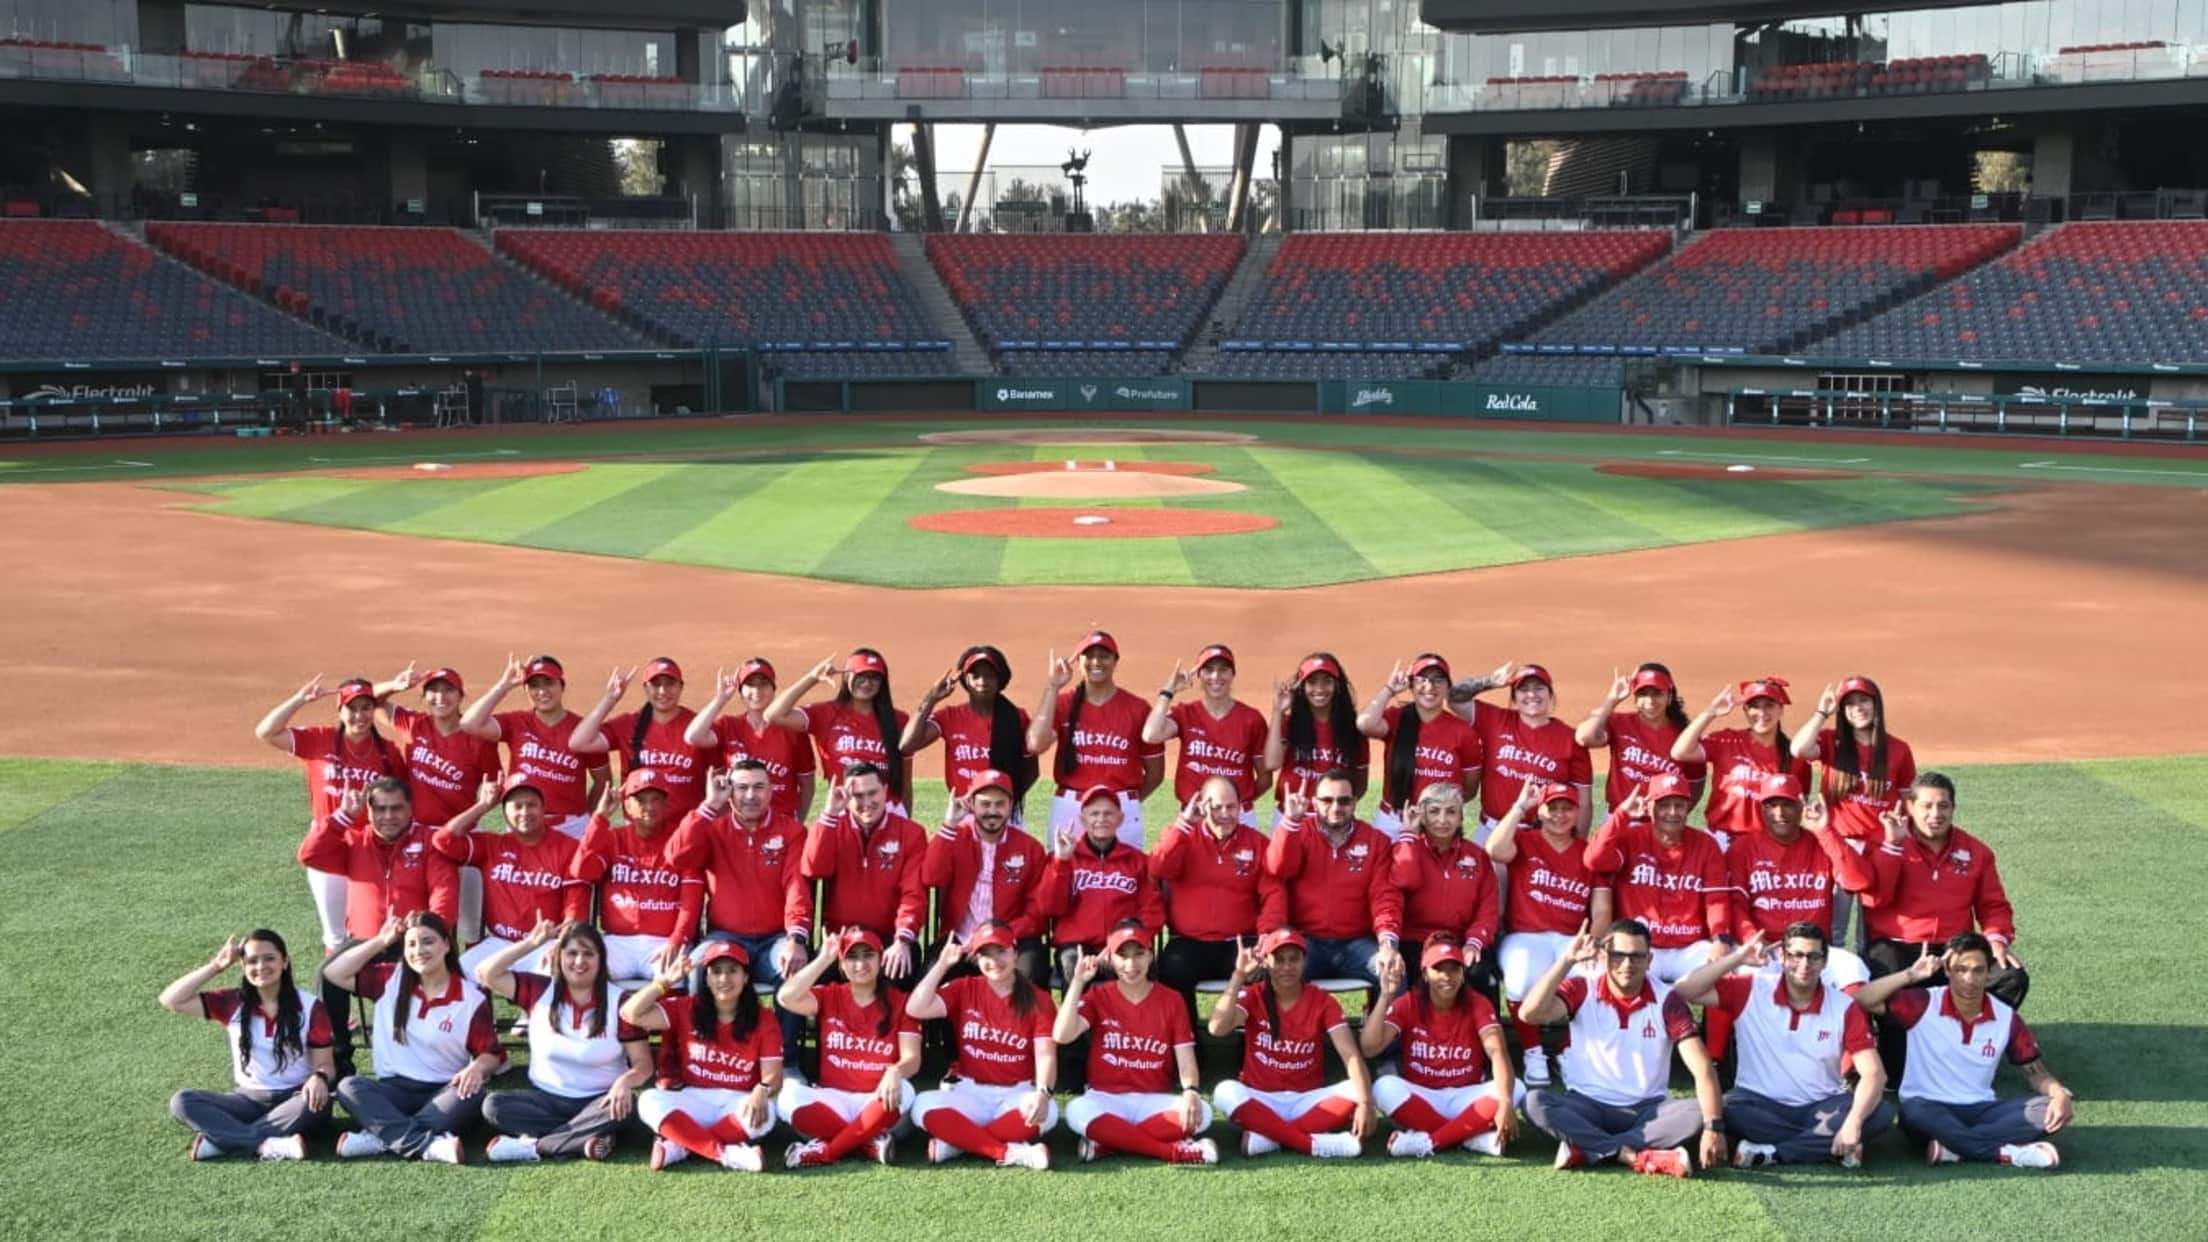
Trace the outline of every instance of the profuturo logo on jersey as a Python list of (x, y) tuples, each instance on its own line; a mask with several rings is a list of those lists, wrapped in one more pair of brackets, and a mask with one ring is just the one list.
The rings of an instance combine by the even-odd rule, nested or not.
[(1394, 400), (1393, 390), (1384, 388), (1365, 388), (1357, 391), (1350, 404), (1352, 410), (1375, 405), (1386, 405), (1392, 407)]
[(1531, 394), (1522, 393), (1491, 393), (1486, 397), (1485, 409), (1489, 412), (1540, 412), (1539, 400)]

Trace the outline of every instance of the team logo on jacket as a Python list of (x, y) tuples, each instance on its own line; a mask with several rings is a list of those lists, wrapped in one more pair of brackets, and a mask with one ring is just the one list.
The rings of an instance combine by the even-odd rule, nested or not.
[(1027, 864), (1027, 858), (1021, 855), (1014, 854), (1006, 857), (1002, 864), (1002, 869), (1008, 879), (1016, 880), (1024, 874)]
[(1456, 859), (1456, 868), (1460, 878), (1472, 879), (1476, 874), (1478, 869), (1476, 860), (1469, 856), (1465, 856)]
[(1235, 869), (1235, 874), (1239, 877), (1245, 877), (1251, 874), (1255, 860), (1254, 850), (1249, 848), (1243, 848), (1234, 852), (1231, 856)]
[(1347, 847), (1343, 853), (1350, 871), (1358, 871), (1362, 869), (1369, 856), (1369, 846), (1363, 843), (1359, 843)]
[(785, 840), (780, 837), (769, 837), (762, 842), (760, 848), (767, 865), (779, 865), (785, 850)]
[(898, 854), (901, 850), (901, 843), (895, 840), (884, 842), (877, 847), (877, 851), (881, 857), (887, 860)]
[(1950, 858), (1959, 867), (1967, 868), (1972, 860), (1972, 852), (1966, 848), (1958, 848), (1950, 852)]

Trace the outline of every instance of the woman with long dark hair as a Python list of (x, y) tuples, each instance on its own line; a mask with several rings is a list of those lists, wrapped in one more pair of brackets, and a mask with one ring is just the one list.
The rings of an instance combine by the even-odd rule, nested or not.
[[(1824, 689), (1806, 728), (1794, 738), (1791, 749), (1797, 759), (1817, 761), (1822, 767), (1822, 789), (1831, 827), (1845, 845), (1859, 856), (1884, 837), (1883, 819), (1898, 811), (1918, 773), (1909, 743), (1889, 732), (1882, 691), (1870, 678), (1854, 674)], [(1833, 939), (1837, 945), (1848, 941), (1856, 903), (1854, 895), (1838, 884), (1834, 884)]]
[[(1309, 984), (1303, 975), (1308, 943), (1299, 932), (1284, 928), (1264, 935), (1253, 949), (1240, 946), (1229, 989), (1212, 1011), (1207, 1026), (1214, 1037), (1223, 1038), (1247, 1026), (1240, 1076), (1220, 1083), (1213, 1093), (1213, 1107), (1243, 1130), (1242, 1150), (1245, 1157), (1267, 1154), (1283, 1148), (1320, 1158), (1353, 1158), (1361, 1154), (1361, 1140), (1372, 1128), (1373, 1108), (1369, 1071), (1335, 997)], [(1331, 1043), (1347, 1072), (1348, 1081), (1328, 1086), (1323, 1082), (1323, 1046)]]
[(1330, 652), (1316, 651), (1299, 662), (1293, 682), (1275, 684), (1272, 725), (1265, 747), (1264, 766), (1274, 774), (1275, 810), (1273, 821), (1277, 825), (1286, 796), (1291, 792), (1312, 793), (1320, 776), (1337, 768), (1350, 773), (1353, 790), (1361, 800), (1367, 789), (1370, 761), (1370, 740), (1358, 727), (1354, 691), (1339, 660)]
[[(719, 760), (711, 765), (726, 768), (744, 759), (756, 760), (765, 768), (769, 781), (771, 810), (802, 821), (809, 813), (817, 783), (817, 766), (802, 714), (794, 713), (777, 722), (766, 713), (778, 695), (776, 669), (767, 659), (752, 656), (733, 673), (719, 671), (715, 695), (695, 714), (684, 739)], [(723, 716), (725, 709), (740, 698), (744, 711)]]
[[(1605, 805), (1615, 806), (1661, 773), (1682, 776), (1699, 793), (1706, 775), (1706, 763), (1683, 764), (1672, 757), (1672, 746), (1690, 721), (1671, 671), (1660, 662), (1643, 662), (1630, 676), (1616, 675), (1605, 697), (1576, 728), (1577, 741), (1589, 749), (1605, 747), (1610, 751), (1605, 786)], [(1631, 710), (1618, 710), (1630, 698)]]
[[(774, 999), (778, 1010), (816, 1019), (819, 1060), (816, 1084), (786, 1077), (777, 1103), (782, 1120), (805, 1137), (785, 1150), (785, 1163), (792, 1168), (831, 1165), (863, 1148), (876, 1163), (889, 1164), (893, 1158), (892, 1130), (899, 1118), (911, 1112), (915, 1097), (910, 1081), (921, 1064), (921, 1027), (906, 1011), (906, 994), (886, 985), (881, 970), (883, 947), (879, 937), (861, 928), (851, 927), (827, 936), (821, 954), (784, 982)], [(831, 984), (819, 982), (833, 965), (845, 981)]]
[(653, 769), (666, 795), (666, 814), (671, 829), (704, 800), (704, 777), (713, 757), (686, 740), (696, 713), (681, 704), (685, 683), (681, 668), (672, 658), (657, 657), (642, 669), (646, 702), (636, 711), (609, 716), (640, 671), (613, 669), (601, 699), (577, 724), (570, 743), (579, 754), (587, 755), (611, 751), (618, 756), (618, 778), (641, 768)]
[[(986, 644), (967, 647), (946, 674), (925, 693), (899, 739), (901, 752), (909, 757), (941, 739), (945, 745), (944, 778), (948, 796), (955, 799), (970, 793), (974, 778), (985, 771), (1003, 772), (1014, 780), (1013, 798), (1016, 820), (1028, 790), (1038, 778), (1038, 764), (1025, 745), (1030, 713), (1012, 703), (1003, 693), (1012, 679), (1008, 660), (998, 648)], [(939, 706), (962, 688), (967, 697), (964, 703)]]
[[(223, 1024), (230, 1038), (234, 1091), (183, 1090), (170, 1099), (170, 1112), (193, 1133), (188, 1155), (197, 1162), (229, 1154), (253, 1154), (265, 1161), (305, 1159), (305, 1135), (328, 1124), (334, 1075), (329, 1017), (316, 996), (296, 986), (285, 941), (274, 931), (259, 928), (242, 939), (229, 937), (206, 964), (184, 974), (161, 992), (159, 1002), (172, 1012)], [(209, 989), (208, 985), (234, 965), (242, 965), (242, 982), (234, 988)]]
[(1367, 1020), (1360, 1034), (1360, 1051), (1373, 1058), (1400, 1039), (1399, 1073), (1380, 1076), (1372, 1085), (1373, 1100), (1396, 1127), (1386, 1143), (1390, 1156), (1421, 1158), (1459, 1146), (1476, 1153), (1499, 1157), (1517, 1132), (1517, 1107), (1525, 1095), (1514, 1079), (1503, 1030), (1488, 996), (1468, 983), (1463, 948), (1448, 936), (1429, 939), (1419, 957), (1421, 978), (1406, 990), (1404, 961), (1396, 958), (1383, 968), (1376, 1020)]
[(657, 1171), (695, 1155), (728, 1169), (756, 1173), (765, 1167), (757, 1141), (774, 1127), (773, 1099), (781, 1088), (784, 1051), (779, 1023), (766, 1020), (752, 987), (750, 955), (740, 943), (716, 940), (702, 945), (694, 961), (706, 979), (703, 991), (695, 996), (672, 995), (691, 975), (693, 960), (686, 958), (625, 999), (621, 1011), (624, 1022), (640, 1031), (664, 1031), (659, 1061), (661, 1085), (645, 1091), (637, 1102), (637, 1115), (656, 1133), (650, 1166)]
[[(378, 697), (404, 687), (395, 682), (380, 686), (366, 678), (349, 678), (326, 690), (319, 674), (270, 711), (256, 726), (256, 736), (269, 746), (299, 759), (305, 766), (310, 803), (310, 824), (332, 819), (348, 789), (363, 788), (384, 777), (405, 781), (407, 769), (400, 751), (376, 729)], [(307, 868), (307, 883), (319, 918), (324, 949), (330, 952), (345, 943), (348, 881), (344, 873)], [(306, 704), (334, 695), (337, 700), (338, 725), (295, 727), (290, 722)]]
[[(1056, 1124), (1058, 1110), (1052, 1095), (1056, 1076), (1055, 1007), (1050, 995), (1018, 972), (1014, 934), (1002, 920), (990, 920), (963, 946), (955, 936), (947, 937), (942, 952), (907, 1000), (906, 1013), (917, 1022), (948, 1018), (954, 1046), (952, 1073), (938, 1089), (920, 1094), (913, 1104), (913, 1115), (930, 1136), (929, 1162), (946, 1163), (964, 1152), (981, 1156), (1004, 1166), (1047, 1170), (1050, 1156), (1040, 1137)], [(945, 982), (946, 973), (970, 952), (980, 973)]]
[[(477, 980), (489, 991), (512, 1001), (524, 1012), (528, 1035), (530, 1085), (491, 1092), (483, 1107), (485, 1121), (497, 1133), (485, 1150), (491, 1162), (535, 1162), (542, 1158), (576, 1155), (603, 1161), (611, 1152), (616, 1131), (635, 1109), (634, 1091), (653, 1075), (647, 1029), (612, 1017), (618, 999), (608, 971), (605, 941), (589, 923), (558, 924), (541, 918), (525, 939), (498, 952), (476, 968)], [(553, 977), (512, 969), (556, 938)]]
[[(404, 918), (388, 918), (378, 935), (354, 944), (325, 963), (324, 979), (344, 990), (374, 999), (370, 1039), (377, 1077), (349, 1076), (339, 1083), (338, 1097), (362, 1128), (339, 1135), (336, 1152), (343, 1159), (391, 1153), (412, 1159), (459, 1165), (465, 1159), (457, 1133), (481, 1116), (485, 1083), (505, 1061), (493, 1028), (489, 995), (460, 972), (457, 945), (449, 923), (433, 912), (419, 911)], [(395, 947), (400, 950), (395, 960), (377, 961)]]
[[(1545, 1087), (1551, 1080), (1549, 1054), (1541, 1028), (1515, 1017), (1529, 989), (1558, 957), (1569, 951), (1575, 933), (1584, 928), (1600, 939), (1613, 919), (1614, 897), (1608, 878), (1585, 864), (1586, 843), (1578, 836), (1579, 792), (1569, 785), (1542, 785), (1529, 780), (1484, 847), (1504, 873), (1508, 891), (1496, 959), (1525, 1059), (1525, 1083)], [(1554, 1042), (1560, 1045), (1563, 1033), (1558, 1026)]]
[[(1762, 831), (1760, 788), (1764, 777), (1775, 774), (1792, 775), (1806, 787), (1811, 779), (1810, 764), (1795, 756), (1783, 723), (1784, 708), (1792, 703), (1785, 678), (1766, 676), (1724, 688), (1706, 710), (1692, 719), (1673, 744), (1672, 757), (1683, 765), (1706, 761), (1710, 779), (1704, 822), (1723, 848), (1734, 834)], [(1711, 726), (1737, 707), (1743, 710), (1748, 727), (1711, 731)]]
[(879, 650), (859, 646), (844, 659), (834, 699), (798, 708), (797, 704), (815, 687), (838, 677), (834, 656), (823, 660), (798, 681), (783, 689), (765, 711), (766, 719), (804, 730), (815, 742), (821, 771), (841, 774), (849, 764), (863, 762), (880, 766), (887, 787), (889, 807), (902, 816), (909, 804), (909, 765), (899, 747), (909, 715), (894, 708), (889, 667)]
[(1050, 653), (1045, 691), (1027, 734), (1028, 751), (1038, 756), (1056, 746), (1052, 767), (1056, 788), (1043, 838), (1046, 842), (1080, 822), (1086, 793), (1100, 788), (1111, 791), (1119, 802), (1121, 817), (1118, 833), (1120, 841), (1139, 850), (1146, 844), (1141, 801), (1163, 782), (1164, 746), (1141, 740), (1149, 709), (1144, 702), (1115, 683), (1121, 654), (1115, 637), (1098, 629), (1079, 639), (1073, 657), (1082, 667), (1077, 685), (1072, 662)]
[[(1407, 665), (1397, 662), (1381, 692), (1357, 715), (1356, 725), (1365, 736), (1385, 740), (1383, 794), (1372, 824), (1392, 841), (1403, 835), (1402, 814), (1429, 784), (1452, 783), (1470, 798), (1479, 788), (1483, 751), (1478, 731), (1449, 708), (1452, 679), (1448, 663), (1440, 655), (1431, 652), (1419, 654)], [(1393, 704), (1396, 697), (1408, 691), (1412, 697), (1408, 704)]]

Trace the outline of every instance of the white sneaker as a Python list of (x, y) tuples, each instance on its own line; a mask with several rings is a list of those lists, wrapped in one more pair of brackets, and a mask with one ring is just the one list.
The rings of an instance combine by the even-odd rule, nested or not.
[(1499, 1157), (1503, 1155), (1505, 1150), (1502, 1134), (1497, 1130), (1490, 1129), (1467, 1140), (1460, 1146), (1463, 1150), (1477, 1154)]
[(724, 1145), (720, 1161), (722, 1167), (729, 1170), (756, 1173), (763, 1171), (763, 1156), (760, 1148), (757, 1144), (745, 1143)]
[(493, 1163), (536, 1162), (540, 1157), (536, 1142), (532, 1139), (497, 1134), (486, 1145), (485, 1153), (487, 1160)]
[(422, 1161), (459, 1165), (464, 1163), (464, 1152), (459, 1138), (454, 1134), (446, 1133), (433, 1140), (422, 1154)]
[(927, 1155), (930, 1164), (943, 1164), (953, 1161), (963, 1154), (962, 1150), (943, 1140), (931, 1137), (928, 1141)]
[(1098, 1144), (1084, 1136), (1078, 1141), (1076, 1150), (1077, 1162), (1085, 1164), (1094, 1163), (1099, 1160), (1102, 1154)]
[(1362, 1155), (1361, 1142), (1347, 1131), (1312, 1135), (1311, 1155), (1316, 1158), (1356, 1158)]
[(690, 1158), (692, 1153), (681, 1145), (659, 1138), (655, 1138), (650, 1157), (650, 1168), (655, 1171), (663, 1170)]
[(1552, 1080), (1549, 1058), (1544, 1051), (1537, 1047), (1525, 1050), (1523, 1081), (1528, 1088), (1548, 1086)]
[(1842, 1168), (1852, 1170), (1861, 1168), (1863, 1163), (1862, 1150), (1858, 1148), (1849, 1151), (1843, 1155), (1839, 1163)]
[(1386, 1150), (1391, 1157), (1406, 1158), (1426, 1158), (1435, 1154), (1431, 1135), (1427, 1132), (1407, 1129), (1392, 1131), (1387, 1141)]
[(1266, 1136), (1250, 1131), (1244, 1131), (1241, 1137), (1241, 1149), (1243, 1157), (1256, 1157), (1271, 1154), (1279, 1151), (1279, 1144)]
[(204, 1135), (195, 1132), (188, 1148), (188, 1158), (196, 1162), (212, 1160), (227, 1154)]
[(301, 1135), (266, 1138), (258, 1147), (258, 1158), (265, 1162), (290, 1161), (303, 1161), (306, 1157), (305, 1142)]
[(806, 1167), (810, 1164), (824, 1164), (827, 1146), (824, 1141), (815, 1139), (790, 1143), (785, 1150), (785, 1166), (790, 1169)]
[(1047, 1170), (1050, 1166), (1048, 1147), (1039, 1142), (1007, 1143), (1005, 1154), (998, 1162), (999, 1167), (1018, 1167), (1036, 1170)]
[(1927, 1142), (1925, 1157), (1928, 1164), (1935, 1165), (1960, 1162), (1961, 1158), (1958, 1154), (1947, 1148), (1935, 1139)]
[(370, 1132), (363, 1130), (343, 1132), (336, 1141), (335, 1150), (338, 1157), (346, 1159), (370, 1157), (385, 1154), (388, 1150), (386, 1144)]
[(1219, 1155), (1215, 1142), (1209, 1138), (1202, 1138), (1177, 1144), (1175, 1163), (1218, 1165)]
[(1740, 1142), (1735, 1148), (1732, 1159), (1733, 1168), (1745, 1170), (1766, 1167), (1777, 1163), (1776, 1145), (1748, 1142)]
[(868, 1142), (868, 1150), (870, 1157), (878, 1164), (888, 1166), (894, 1163), (895, 1148), (893, 1134), (886, 1131)]
[(2003, 1146), (1999, 1153), (2001, 1162), (2016, 1168), (2046, 1170), (2058, 1168), (2060, 1164), (2059, 1151), (2050, 1143), (2042, 1141), (2028, 1144)]

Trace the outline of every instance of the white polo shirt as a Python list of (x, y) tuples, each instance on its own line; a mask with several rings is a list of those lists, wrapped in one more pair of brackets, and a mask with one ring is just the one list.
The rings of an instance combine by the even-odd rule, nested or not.
[(1738, 1051), (1738, 1087), (1785, 1105), (1804, 1106), (1827, 1099), (1846, 1091), (1845, 1069), (1855, 1053), (1874, 1047), (1867, 1017), (1848, 995), (1820, 979), (1807, 1008), (1796, 1008), (1788, 997), (1783, 973), (1726, 976), (1717, 982), (1715, 1007), (1734, 1017), (1733, 1035)]
[(1570, 1043), (1563, 1053), (1564, 1078), (1572, 1091), (1606, 1104), (1626, 1107), (1667, 1093), (1671, 1052), (1676, 1042), (1701, 1034), (1690, 1009), (1670, 988), (1649, 977), (1638, 995), (1622, 998), (1613, 991), (1607, 974), (1590, 977), (1574, 974), (1558, 986), (1557, 995), (1569, 1013)]
[(1995, 1099), (1994, 1078), (2003, 1054), (2012, 1064), (2023, 1065), (2040, 1058), (2036, 1042), (2025, 1022), (2011, 1007), (1989, 993), (1983, 996), (1979, 1017), (1967, 1023), (1958, 1015), (1948, 987), (1903, 990), (1887, 1002), (1886, 1017), (1907, 1029), (1907, 1061), (1899, 1092), (1902, 1098), (1958, 1105), (1986, 1103)]
[(360, 973), (356, 982), (356, 993), (374, 998), (371, 1044), (375, 1071), (379, 1078), (398, 1077), (420, 1082), (445, 1082), (458, 1073), (473, 1057), (499, 1051), (487, 992), (454, 971), (443, 993), (432, 996), (417, 986), (406, 1013), (404, 1042), (393, 1037), (393, 1018), (398, 1005), (398, 966), (394, 963), (375, 963)]
[[(300, 1006), (300, 1048), (287, 1051), (280, 1068), (275, 1054), (276, 1018), (260, 1008), (257, 998), (249, 1005), (240, 1004), (240, 988), (201, 991), (199, 997), (204, 1017), (225, 1027), (226, 1044), (231, 1054), (234, 1080), (240, 1089), (285, 1092), (299, 1089), (312, 1072), (307, 1049), (332, 1047), (332, 1027), (318, 998), (302, 989), (294, 989)], [(242, 1058), (238, 1055), (238, 1035), (242, 1023), (248, 1031), (248, 1054)]]
[[(611, 986), (604, 989), (593, 1004), (578, 1006), (567, 996), (567, 988), (540, 974), (514, 971), (515, 1003), (527, 1013), (530, 1083), (548, 1093), (572, 1099), (603, 1095), (628, 1067), (623, 1043), (649, 1039), (647, 1034), (617, 1016), (618, 1000)], [(595, 1036), (590, 1033), (591, 1012), (602, 1007), (605, 1018), (602, 1031)]]

